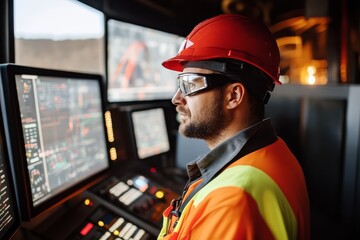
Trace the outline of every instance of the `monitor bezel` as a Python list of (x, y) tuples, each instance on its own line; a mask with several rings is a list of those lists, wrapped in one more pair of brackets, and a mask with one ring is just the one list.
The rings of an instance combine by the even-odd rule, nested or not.
[(31, 220), (41, 214), (57, 206), (76, 195), (80, 193), (97, 182), (100, 181), (110, 166), (107, 136), (104, 117), (102, 118), (105, 137), (104, 139), (107, 150), (108, 167), (96, 173), (63, 191), (51, 197), (35, 206), (33, 205), (30, 182), (29, 181), (29, 173), (27, 168), (21, 119), (17, 91), (16, 86), (15, 75), (23, 74), (36, 75), (50, 77), (66, 77), (83, 80), (91, 80), (99, 83), (101, 102), (101, 109), (104, 115), (105, 111), (104, 84), (101, 75), (50, 69), (9, 64), (0, 64), (1, 76), (0, 87), (3, 94), (1, 96), (1, 105), (4, 118), (5, 134), (8, 144), (8, 149), (12, 150), (9, 155), (13, 170), (14, 168), (15, 179), (18, 195), (20, 216), (22, 220), (27, 221)]
[[(8, 183), (9, 181), (8, 187), (9, 185), (9, 192), (13, 201), (12, 202), (13, 206), (14, 222), (8, 228), (2, 237), (1, 235), (0, 237), (1, 237), (5, 239), (10, 239), (16, 232), (20, 227), (21, 224), (20, 217), (18, 209), (18, 201), (16, 192), (14, 179), (12, 174), (12, 170), (10, 165), (8, 149), (8, 145), (6, 140), (3, 122), (3, 116), (0, 116), (0, 144), (2, 144), (3, 156), (4, 157), (3, 162), (4, 167), (7, 175), (6, 176)], [(1, 106), (0, 109), (2, 109)]]
[[(151, 104), (144, 104), (146, 105), (135, 106), (130, 110), (128, 115), (132, 136), (132, 140), (134, 148), (134, 152), (137, 160), (141, 162), (152, 163), (157, 163), (159, 159), (163, 156), (167, 156), (171, 151), (171, 144), (169, 132), (169, 127), (166, 112), (164, 108), (164, 106)], [(169, 146), (169, 150), (154, 155), (141, 158), (140, 157), (138, 153), (138, 145), (135, 134), (135, 126), (133, 120), (133, 116), (132, 118), (133, 113), (138, 112), (150, 110), (154, 110), (155, 109), (162, 109), (162, 110), (164, 114), (164, 119), (166, 131), (166, 135)]]
[[(165, 101), (171, 99), (175, 93), (177, 88), (174, 84), (174, 92), (168, 92), (169, 96), (147, 97), (143, 99), (134, 97), (127, 99), (128, 98), (120, 99), (110, 99), (110, 95), (109, 91), (112, 90), (109, 85), (111, 76), (110, 75), (109, 63), (108, 62), (105, 69), (106, 78), (108, 79), (105, 86), (106, 92), (106, 101), (110, 103), (114, 103), (120, 105), (127, 105), (135, 103), (145, 104), (148, 102)], [(114, 21), (119, 23), (130, 24), (128, 25), (138, 26), (139, 28), (143, 28), (147, 30), (159, 32), (173, 36), (179, 38), (179, 49), (181, 44), (185, 39), (185, 37), (177, 33), (164, 30), (149, 26), (145, 24), (141, 24), (124, 19), (120, 19), (109, 17), (105, 21), (105, 25), (106, 31), (109, 31), (109, 22)], [(110, 42), (109, 35), (105, 41), (107, 47), (109, 48)], [(107, 50), (105, 58), (109, 62), (109, 53)], [(176, 73), (172, 73), (174, 74), (174, 83), (175, 85)], [(167, 69), (163, 68), (163, 71), (170, 71)], [(173, 56), (167, 57), (169, 58)]]

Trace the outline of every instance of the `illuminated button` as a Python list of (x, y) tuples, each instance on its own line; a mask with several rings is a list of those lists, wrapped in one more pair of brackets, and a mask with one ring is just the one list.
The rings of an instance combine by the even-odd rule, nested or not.
[(110, 189), (109, 188), (109, 192), (117, 197), (119, 196), (130, 188), (128, 185), (123, 182), (120, 182), (114, 186)]
[(134, 183), (132, 179), (128, 179), (127, 182), (128, 185), (132, 186)]
[[(109, 231), (114, 232), (115, 235), (116, 228), (117, 229), (124, 223), (124, 219), (120, 217), (109, 229)], [(117, 235), (120, 233), (116, 234)]]
[(160, 199), (164, 198), (164, 194), (165, 195), (163, 191), (160, 190), (156, 192), (155, 195), (158, 199)]
[(105, 232), (101, 237), (99, 240), (104, 240), (108, 239), (111, 235), (111, 233), (109, 232)]
[(80, 234), (84, 236), (88, 234), (93, 227), (94, 225), (91, 223), (87, 223), (84, 228), (80, 231)]
[(117, 160), (117, 156), (116, 149), (113, 147), (114, 148), (110, 148), (109, 153), (110, 151), (110, 159), (113, 161)]
[(141, 191), (144, 192), (148, 189), (149, 185), (148, 184), (148, 179), (147, 179), (143, 176), (139, 176), (135, 179), (134, 184), (134, 186)]
[(103, 227), (105, 225), (103, 221), (98, 221), (98, 225), (101, 227)]
[(145, 231), (142, 229), (140, 229), (133, 238), (135, 240), (139, 240), (145, 235)]
[(130, 239), (131, 236), (135, 233), (138, 228), (134, 225), (132, 225), (126, 233), (123, 238), (126, 239)]
[(133, 225), (130, 223), (126, 223), (126, 224), (122, 230), (120, 231), (119, 236), (123, 238), (127, 232), (128, 232)]
[(93, 204), (91, 200), (89, 199), (85, 199), (84, 204), (87, 206), (92, 206)]
[(118, 231), (120, 230), (115, 230), (114, 232), (113, 230), (113, 234), (117, 236), (117, 234), (118, 236), (120, 232)]
[(126, 205), (128, 205), (130, 204), (140, 197), (140, 196), (144, 194), (140, 191), (136, 189), (133, 188), (131, 189), (122, 195), (119, 199), (119, 201)]

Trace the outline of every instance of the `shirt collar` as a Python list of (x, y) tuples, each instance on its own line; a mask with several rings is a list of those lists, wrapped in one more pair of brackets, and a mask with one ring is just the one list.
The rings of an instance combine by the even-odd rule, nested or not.
[[(202, 177), (205, 182), (210, 180), (226, 166), (233, 161), (235, 157), (239, 155), (240, 152), (248, 141), (256, 133), (261, 130), (270, 133), (271, 136), (270, 139), (276, 139), (276, 135), (271, 124), (270, 119), (265, 119), (237, 133), (233, 136), (217, 146), (215, 148), (205, 155), (200, 156), (196, 161), (188, 164), (187, 166), (187, 170), (189, 177), (190, 183)], [(257, 149), (263, 146), (256, 146), (256, 141), (252, 141), (250, 149)]]

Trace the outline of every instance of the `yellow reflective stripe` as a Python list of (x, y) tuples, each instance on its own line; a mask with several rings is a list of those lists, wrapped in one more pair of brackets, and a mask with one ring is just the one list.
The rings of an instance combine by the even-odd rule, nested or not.
[(167, 232), (169, 222), (169, 218), (163, 215), (163, 221), (162, 228), (157, 238), (157, 240), (159, 240), (163, 239)]
[[(209, 183), (193, 197), (194, 201), (193, 205), (196, 206), (201, 203), (208, 194), (217, 189), (225, 187), (237, 187), (242, 189), (250, 195), (257, 203), (260, 213), (271, 230), (276, 239), (296, 239), (297, 227), (297, 221), (294, 212), (282, 191), (273, 179), (264, 172), (257, 168), (246, 165), (239, 166), (235, 166), (227, 169)], [(252, 180), (256, 178), (256, 182)]]

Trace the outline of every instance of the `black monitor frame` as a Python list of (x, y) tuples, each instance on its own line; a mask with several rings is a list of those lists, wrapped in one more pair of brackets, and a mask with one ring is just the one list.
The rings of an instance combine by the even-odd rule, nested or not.
[[(107, 101), (110, 103), (116, 103), (120, 105), (126, 105), (134, 103), (145, 103), (151, 101), (161, 101), (170, 99), (175, 93), (177, 88), (176, 83), (176, 79), (177, 73), (169, 70), (162, 67), (161, 62), (175, 55), (185, 38), (175, 33), (154, 28), (145, 25), (127, 21), (123, 19), (106, 18), (106, 31), (108, 32), (106, 42), (107, 47), (113, 51), (106, 53), (107, 64), (106, 69), (107, 80), (106, 85)], [(124, 37), (118, 37), (123, 41), (120, 43), (111, 43), (115, 40), (112, 37), (114, 31), (110, 30), (112, 25), (116, 25), (126, 32)], [(170, 49), (164, 50), (162, 54), (158, 52), (154, 54), (154, 47), (151, 42), (159, 42), (163, 43), (158, 45), (170, 44)], [(114, 64), (114, 57), (118, 58), (118, 64)], [(142, 77), (134, 76), (141, 73), (145, 75)], [(160, 41), (159, 37), (166, 37), (167, 39)], [(118, 78), (123, 74), (124, 78)], [(119, 50), (126, 47), (126, 50)], [(110, 47), (113, 45), (117, 47)]]
[[(170, 143), (169, 132), (166, 119), (165, 110), (160, 106), (151, 106), (153, 107), (148, 107), (136, 109), (136, 108), (129, 112), (130, 118), (131, 127), (134, 140), (135, 152), (138, 160), (143, 161), (149, 160), (160, 156), (166, 154), (170, 152)], [(136, 136), (136, 132), (140, 126), (135, 124), (135, 118), (134, 114), (139, 113), (143, 113), (146, 111), (159, 111), (157, 110), (162, 111), (162, 115), (159, 117), (163, 117), (164, 125), (162, 131), (165, 131), (166, 136), (165, 136), (168, 147), (167, 151), (162, 149), (160, 152), (153, 152), (148, 155), (141, 156), (139, 152), (140, 148), (141, 148), (139, 140), (141, 140)], [(143, 119), (143, 121), (148, 121), (145, 119)], [(159, 133), (155, 132), (154, 134), (158, 134)], [(152, 130), (154, 130), (155, 131), (154, 127)], [(150, 124), (152, 123), (147, 123)]]
[(22, 74), (36, 75), (50, 77), (67, 77), (80, 80), (85, 79), (95, 81), (99, 83), (101, 102), (101, 111), (105, 114), (104, 87), (103, 79), (101, 75), (55, 70), (31, 67), (9, 64), (0, 64), (1, 73), (0, 90), (2, 111), (4, 118), (5, 134), (8, 146), (10, 158), (17, 190), (21, 219), (26, 221), (34, 218), (44, 212), (61, 204), (102, 179), (110, 166), (107, 142), (107, 133), (104, 118), (102, 118), (105, 136), (104, 140), (107, 148), (106, 155), (108, 162), (108, 167), (96, 173), (54, 196), (40, 203), (36, 206), (33, 205), (30, 182), (29, 181), (29, 173), (27, 168), (22, 125), (21, 121), (18, 97), (15, 79), (15, 75)]
[(20, 216), (18, 210), (18, 202), (16, 197), (15, 188), (15, 184), (11, 171), (8, 151), (7, 150), (7, 145), (5, 139), (5, 134), (2, 116), (0, 116), (0, 147), (2, 151), (3, 158), (2, 160), (6, 174), (6, 180), (8, 183), (8, 190), (7, 190), (11, 198), (9, 203), (13, 205), (12, 211), (14, 215), (12, 221), (10, 225), (5, 228), (7, 228), (4, 233), (0, 233), (0, 238), (3, 239), (9, 239), (13, 236), (20, 226)]
[[(169, 162), (173, 145), (173, 141), (171, 138), (171, 121), (168, 120), (173, 118), (172, 113), (173, 107), (169, 101), (159, 101), (155, 102), (142, 103), (134, 105), (124, 106), (110, 106), (111, 115), (112, 115), (113, 122), (118, 122), (114, 126), (114, 134), (116, 139), (113, 143), (109, 143), (110, 148), (111, 147), (117, 148), (117, 158), (118, 162), (113, 162), (114, 164), (125, 163), (137, 169), (139, 165), (146, 167), (153, 167), (160, 168), (172, 166), (173, 165)], [(170, 145), (170, 150), (166, 152), (162, 153), (142, 159), (138, 157), (134, 128), (131, 116), (133, 112), (153, 109), (155, 108), (161, 108), (164, 110), (165, 118), (165, 122), (167, 130), (167, 135)]]

